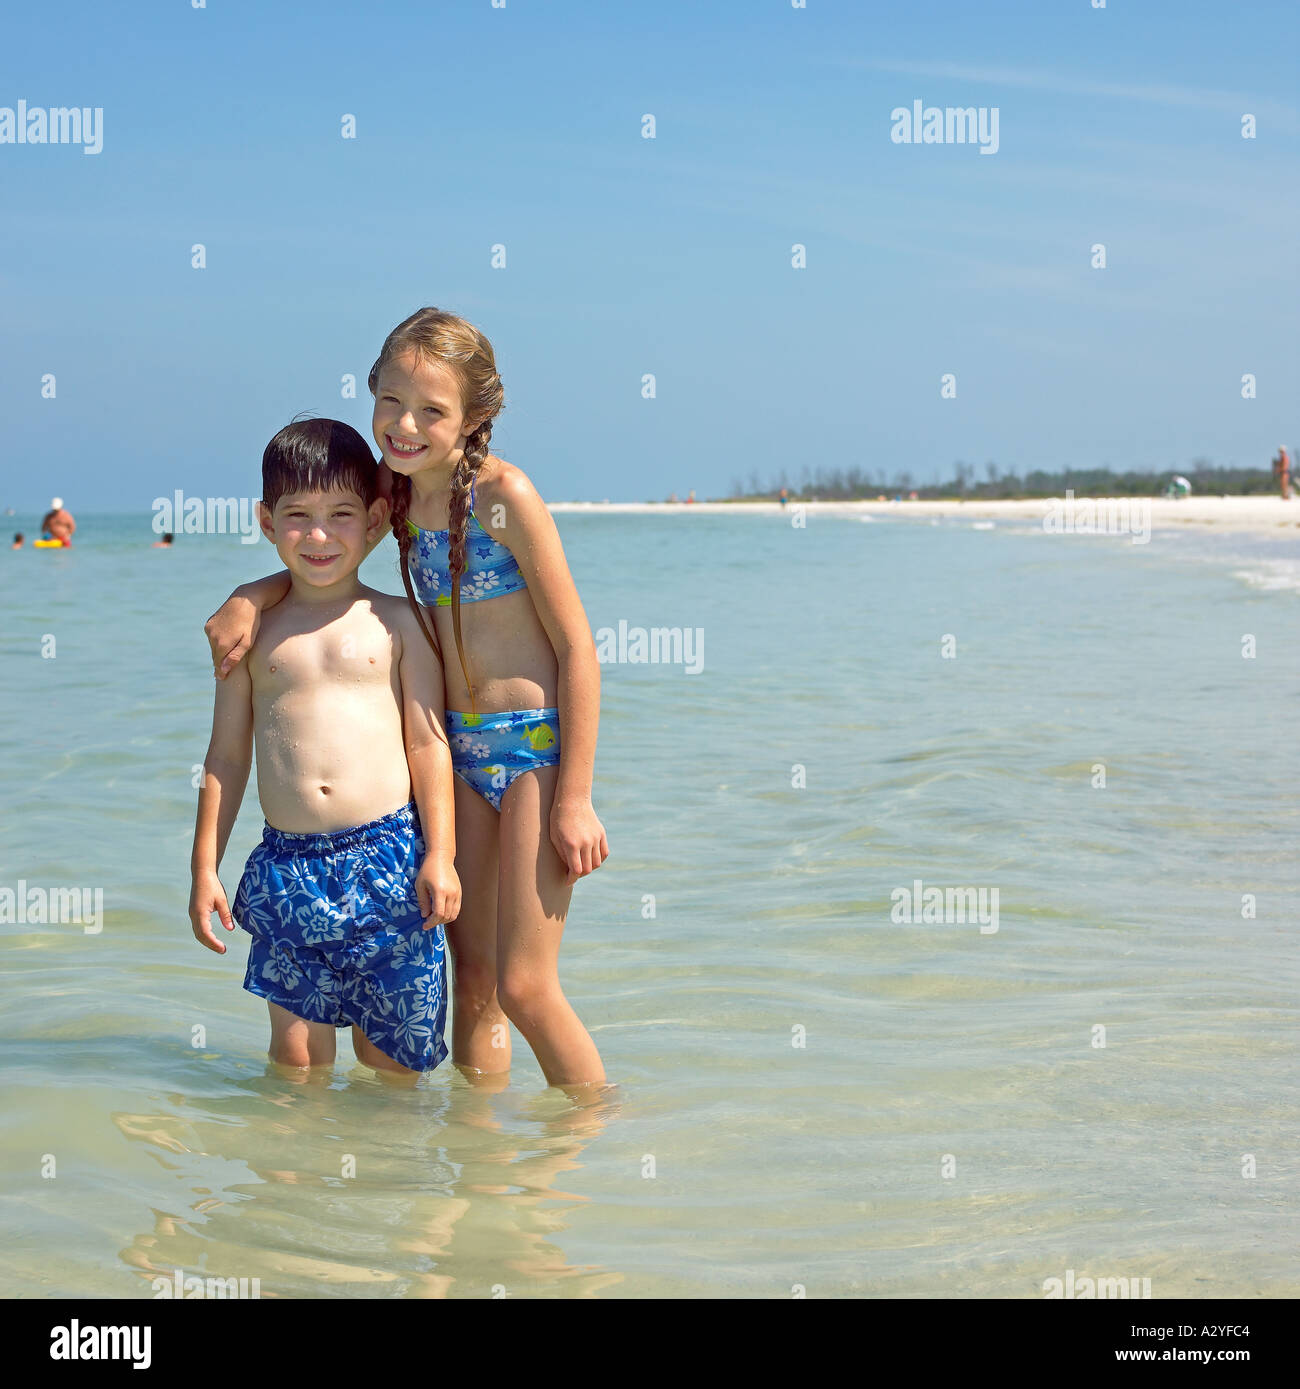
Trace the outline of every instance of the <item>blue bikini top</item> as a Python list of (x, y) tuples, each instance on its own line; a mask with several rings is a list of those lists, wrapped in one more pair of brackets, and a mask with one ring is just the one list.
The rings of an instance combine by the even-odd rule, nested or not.
[[(471, 509), (467, 527), (465, 547), (465, 571), (461, 574), (460, 600), (467, 603), (489, 599), (526, 589), (527, 583), (512, 552), (482, 527), (474, 514), (474, 488), (471, 484)], [(450, 606), (452, 588), (449, 564), (449, 530), (430, 531), (417, 527), (408, 517), (407, 526), (415, 541), (411, 567), (414, 587), (425, 606)]]

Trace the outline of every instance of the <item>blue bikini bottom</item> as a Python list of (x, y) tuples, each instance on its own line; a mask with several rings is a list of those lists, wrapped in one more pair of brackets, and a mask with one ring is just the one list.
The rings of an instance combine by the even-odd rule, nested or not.
[(446, 726), (454, 771), (468, 785), (500, 812), (503, 794), (517, 777), (529, 771), (560, 764), (560, 752), (558, 708), (542, 708), (471, 715), (462, 711), (446, 710)]

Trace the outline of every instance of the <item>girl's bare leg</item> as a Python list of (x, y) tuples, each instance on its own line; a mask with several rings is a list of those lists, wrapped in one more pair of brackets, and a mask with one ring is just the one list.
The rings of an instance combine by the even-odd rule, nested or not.
[(457, 855), (454, 863), (463, 893), (460, 917), (444, 927), (452, 958), (452, 1061), (471, 1075), (504, 1074), (510, 1070), (511, 1051), (508, 1021), (500, 1006), (497, 992), (498, 836), (500, 815), (457, 776), (454, 780)]
[(498, 998), (504, 1011), (528, 1042), (551, 1086), (598, 1084), (606, 1078), (596, 1046), (563, 994), (558, 977), (558, 954), (572, 891), (560, 859), (550, 841), (549, 818), (559, 773), (558, 766), (527, 772), (514, 781), (503, 796), (500, 818), (497, 935)]

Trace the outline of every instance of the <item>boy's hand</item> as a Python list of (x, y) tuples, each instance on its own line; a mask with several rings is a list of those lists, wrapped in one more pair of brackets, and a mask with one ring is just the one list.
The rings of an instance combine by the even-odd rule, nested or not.
[(261, 619), (261, 608), (237, 589), (207, 622), (203, 628), (210, 644), (210, 650), (216, 678), (224, 680), (231, 670), (243, 659), (255, 640)]
[(210, 922), (211, 914), (215, 911), (227, 930), (234, 931), (234, 924), (224, 890), (215, 871), (202, 870), (194, 874), (189, 911), (194, 936), (202, 945), (218, 954), (226, 954), (226, 946), (214, 936)]
[(603, 826), (596, 815), (590, 799), (585, 798), (563, 801), (557, 799), (553, 804), (550, 817), (550, 839), (566, 870), (566, 882), (571, 884), (595, 870), (609, 857), (609, 847)]
[(417, 895), (424, 920), (424, 929), (431, 929), (434, 925), (456, 920), (461, 910), (461, 888), (452, 858), (445, 854), (427, 853), (423, 861), (416, 880)]

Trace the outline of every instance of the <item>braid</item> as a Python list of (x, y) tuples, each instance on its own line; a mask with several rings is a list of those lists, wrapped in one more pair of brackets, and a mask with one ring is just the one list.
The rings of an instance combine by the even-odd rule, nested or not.
[[(412, 353), (421, 361), (439, 363), (453, 370), (459, 386), (464, 420), (478, 420), (477, 428), (467, 434), (464, 450), (451, 475), (448, 502), (449, 563), (453, 631), (460, 663), (471, 701), (471, 713), (477, 717), (476, 698), (463, 642), (460, 603), (461, 580), (466, 570), (466, 548), (470, 501), (474, 481), (488, 457), (493, 420), (503, 409), (504, 393), (491, 344), (479, 330), (458, 315), (427, 306), (415, 312), (389, 333), (367, 378), (370, 391), (375, 394), (384, 368), (405, 354)], [(393, 494), (393, 527), (400, 549), (403, 580), (411, 605), (416, 606), (408, 569), (410, 540), (406, 522), (411, 494), (409, 478), (395, 476)], [(430, 640), (437, 650), (436, 633)]]
[(476, 716), (476, 697), (468, 669), (462, 636), (460, 605), (460, 580), (464, 571), (470, 496), (473, 483), (488, 455), (492, 420), (486, 420), (469, 435), (461, 458), (457, 463), (450, 482), (449, 525), (449, 568), (452, 584), (451, 604), (454, 636), (462, 669), (470, 695), (472, 713)]
[(406, 594), (422, 631), (441, 662), (442, 654), (431, 617), (427, 621), (423, 607), (418, 601), (414, 592), (410, 575), (409, 558), (412, 537), (407, 522), (411, 492), (411, 482), (408, 475), (393, 474), (391, 525), (399, 547), (399, 566)]

